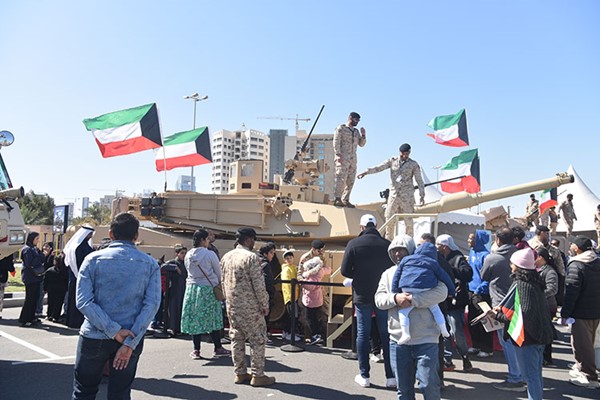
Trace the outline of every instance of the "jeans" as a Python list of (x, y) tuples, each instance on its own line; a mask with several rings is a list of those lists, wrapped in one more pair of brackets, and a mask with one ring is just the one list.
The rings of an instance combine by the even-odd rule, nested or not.
[(521, 347), (515, 346), (514, 349), (521, 371), (523, 371), (523, 376), (527, 384), (528, 400), (543, 400), (543, 387), (542, 368), (544, 345), (537, 344), (535, 345), (525, 345)]
[(378, 329), (382, 345), (384, 360), (384, 365), (386, 378), (391, 378), (394, 376), (390, 362), (390, 356), (389, 336), (387, 326), (387, 316), (388, 312), (380, 310), (372, 304), (355, 304), (357, 323), (357, 336), (356, 340), (357, 352), (360, 373), (363, 378), (370, 378), (370, 367), (369, 360), (372, 317), (373, 311), (375, 313)]
[[(460, 356), (463, 358), (467, 357), (468, 353), (468, 348), (464, 331), (464, 309), (454, 309), (448, 311), (447, 320), (450, 326), (450, 331), (456, 345), (457, 350)], [(452, 347), (451, 338), (446, 338), (444, 342), (446, 347), (445, 356), (445, 360), (448, 364), (452, 363)]]
[(95, 399), (101, 379), (103, 368), (106, 362), (109, 361), (110, 374), (109, 378), (107, 398), (111, 400), (131, 399), (131, 386), (135, 377), (139, 357), (143, 349), (143, 338), (133, 352), (126, 369), (120, 370), (113, 369), (112, 362), (117, 351), (122, 345), (111, 339), (91, 339), (80, 336), (79, 339), (75, 364), (74, 378), (72, 399)]
[(508, 367), (508, 374), (507, 381), (513, 383), (518, 383), (524, 381), (519, 367), (515, 350), (515, 346), (510, 339), (505, 341), (503, 337), (503, 330), (501, 329), (497, 331), (500, 344), (501, 344), (503, 351)]
[(417, 345), (400, 345), (391, 340), (390, 345), (390, 354), (394, 368), (397, 384), (397, 400), (415, 400), (415, 377), (419, 382), (419, 387), (425, 400), (440, 400), (440, 379), (438, 374), (439, 364), (438, 343), (428, 343)]

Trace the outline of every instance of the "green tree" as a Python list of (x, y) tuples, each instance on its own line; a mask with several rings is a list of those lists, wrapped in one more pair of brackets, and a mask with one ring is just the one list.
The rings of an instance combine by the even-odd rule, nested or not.
[(36, 194), (32, 191), (31, 191), (18, 201), (25, 224), (32, 225), (53, 225), (54, 208), (55, 204), (54, 199), (46, 194)]
[(94, 203), (85, 210), (89, 215), (85, 218), (85, 222), (89, 222), (95, 225), (104, 225), (109, 223), (111, 218), (111, 211), (108, 207), (104, 206)]

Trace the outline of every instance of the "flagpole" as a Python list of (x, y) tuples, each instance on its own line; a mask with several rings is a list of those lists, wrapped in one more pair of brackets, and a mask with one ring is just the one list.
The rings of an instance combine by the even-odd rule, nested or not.
[[(194, 104), (193, 111), (193, 130), (195, 130), (196, 122), (196, 110), (197, 102), (200, 101), (208, 99), (208, 96), (206, 95), (202, 97), (199, 97), (199, 94), (196, 92), (191, 95), (184, 96), (184, 99), (189, 99), (193, 100)], [(191, 188), (195, 193), (194, 176), (194, 166), (191, 166)]]
[[(162, 147), (163, 157), (163, 164), (165, 175), (164, 190), (166, 193), (167, 189), (167, 182), (166, 163), (165, 155), (164, 140), (162, 130), (163, 129), (159, 129)], [(160, 114), (158, 109), (158, 105), (157, 108), (157, 114)], [(159, 119), (159, 125), (160, 123), (160, 117)]]

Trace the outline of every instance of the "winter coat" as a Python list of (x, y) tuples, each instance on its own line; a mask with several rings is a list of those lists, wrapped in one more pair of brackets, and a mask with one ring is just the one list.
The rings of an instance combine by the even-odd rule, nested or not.
[(577, 319), (600, 319), (600, 260), (592, 249), (571, 258), (567, 268), (567, 275), (565, 279), (565, 292), (564, 301), (561, 310), (561, 317), (566, 318), (571, 317)]
[(472, 269), (462, 253), (458, 250), (453, 250), (445, 257), (452, 269), (454, 274), (455, 290), (455, 294), (453, 299), (448, 299), (448, 307), (450, 310), (463, 308), (469, 303), (468, 284), (472, 280), (473, 274)]
[(490, 254), (489, 250), (485, 246), (489, 241), (490, 237), (488, 232), (483, 230), (476, 230), (475, 235), (475, 243), (469, 254), (469, 263), (472, 269), (473, 274), (472, 279), (469, 283), (469, 290), (474, 293), (480, 295), (484, 295), (489, 294), (489, 283), (481, 278), (481, 270), (483, 266), (484, 259)]
[(388, 249), (390, 242), (381, 236), (375, 227), (370, 227), (362, 231), (358, 237), (349, 241), (346, 247), (341, 267), (341, 272), (344, 277), (353, 279), (353, 300), (354, 304), (374, 304), (374, 296), (378, 286), (380, 277), (384, 271), (394, 264), (388, 256)]

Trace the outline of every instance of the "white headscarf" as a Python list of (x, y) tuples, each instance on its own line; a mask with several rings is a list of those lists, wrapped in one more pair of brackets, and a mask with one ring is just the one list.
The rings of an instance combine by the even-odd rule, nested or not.
[[(65, 258), (65, 264), (70, 267), (72, 271), (77, 278), (78, 275), (78, 268), (76, 260), (76, 250), (81, 243), (85, 240), (90, 233), (94, 234), (95, 232), (94, 228), (90, 224), (86, 224), (80, 228), (67, 243), (64, 248)], [(93, 246), (91, 237), (88, 242), (91, 248)]]

